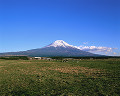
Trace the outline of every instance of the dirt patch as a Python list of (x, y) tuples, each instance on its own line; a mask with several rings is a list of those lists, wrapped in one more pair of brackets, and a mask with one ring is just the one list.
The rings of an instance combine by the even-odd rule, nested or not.
[(99, 75), (99, 73), (100, 73), (104, 70), (97, 69), (91, 68), (93, 69), (86, 67), (81, 67), (77, 66), (79, 67), (66, 67), (54, 68), (56, 69), (49, 68), (49, 70), (54, 70), (64, 73), (68, 73), (72, 74), (77, 73), (75, 74), (82, 73), (83, 73), (87, 76), (94, 76), (95, 77)]
[[(33, 64), (33, 62), (19, 62), (19, 63), (16, 64), (22, 63), (20, 64)], [(51, 63), (51, 65), (53, 63), (55, 63), (53, 62), (42, 62), (34, 62), (35, 63), (43, 64), (44, 63)]]
[(23, 69), (19, 69), (17, 70), (21, 72), (20, 73), (28, 75), (28, 74), (32, 75), (37, 74), (41, 75), (41, 72), (37, 70), (34, 68), (30, 69), (32, 70), (28, 69), (27, 70)]
[(5, 66), (0, 66), (0, 68), (4, 67)]
[[(55, 62), (43, 62), (44, 63), (57, 63)], [(41, 62), (41, 63), (42, 63), (42, 62)]]
[(50, 70), (54, 70), (64, 73), (79, 73), (79, 70), (77, 68), (71, 67), (63, 67), (61, 68), (52, 69)]
[(19, 62), (18, 65), (19, 63), (26, 64), (31, 64), (33, 62)]

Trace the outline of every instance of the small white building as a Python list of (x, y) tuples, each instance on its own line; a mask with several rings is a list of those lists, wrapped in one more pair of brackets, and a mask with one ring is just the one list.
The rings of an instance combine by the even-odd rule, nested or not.
[(41, 57), (33, 57), (36, 59), (41, 60), (43, 58)]

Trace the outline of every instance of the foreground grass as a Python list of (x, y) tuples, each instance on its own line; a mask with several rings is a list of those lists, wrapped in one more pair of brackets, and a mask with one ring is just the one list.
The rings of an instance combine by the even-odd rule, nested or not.
[(106, 60), (73, 60), (66, 62), (55, 61), (35, 60), (0, 60), (0, 96), (119, 96), (120, 94), (120, 59), (110, 59)]

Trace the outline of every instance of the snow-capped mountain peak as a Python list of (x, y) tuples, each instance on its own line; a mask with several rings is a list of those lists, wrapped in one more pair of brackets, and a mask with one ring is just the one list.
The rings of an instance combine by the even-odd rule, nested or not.
[(75, 48), (75, 46), (71, 45), (70, 45), (64, 41), (62, 40), (57, 40), (51, 44), (45, 47), (66, 47), (64, 48), (68, 47), (72, 47)]
[(70, 45), (62, 40), (56, 40), (56, 41), (49, 45), (42, 48), (39, 48), (25, 51), (19, 52), (13, 52), (1, 53), (0, 55), (24, 55), (38, 57), (36, 56), (41, 57), (54, 57), (59, 56), (68, 57), (72, 57), (87, 56), (96, 56), (95, 54), (81, 50), (79, 50), (80, 48), (76, 46)]

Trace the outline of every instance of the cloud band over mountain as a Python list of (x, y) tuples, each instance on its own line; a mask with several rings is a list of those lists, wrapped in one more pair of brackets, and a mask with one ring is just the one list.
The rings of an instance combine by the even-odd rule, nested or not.
[(107, 54), (111, 54), (115, 55), (115, 52), (113, 51), (117, 50), (117, 48), (113, 48), (100, 46), (99, 47), (93, 46), (87, 46), (81, 45), (83, 46), (79, 46), (80, 49), (88, 52), (94, 53)]

